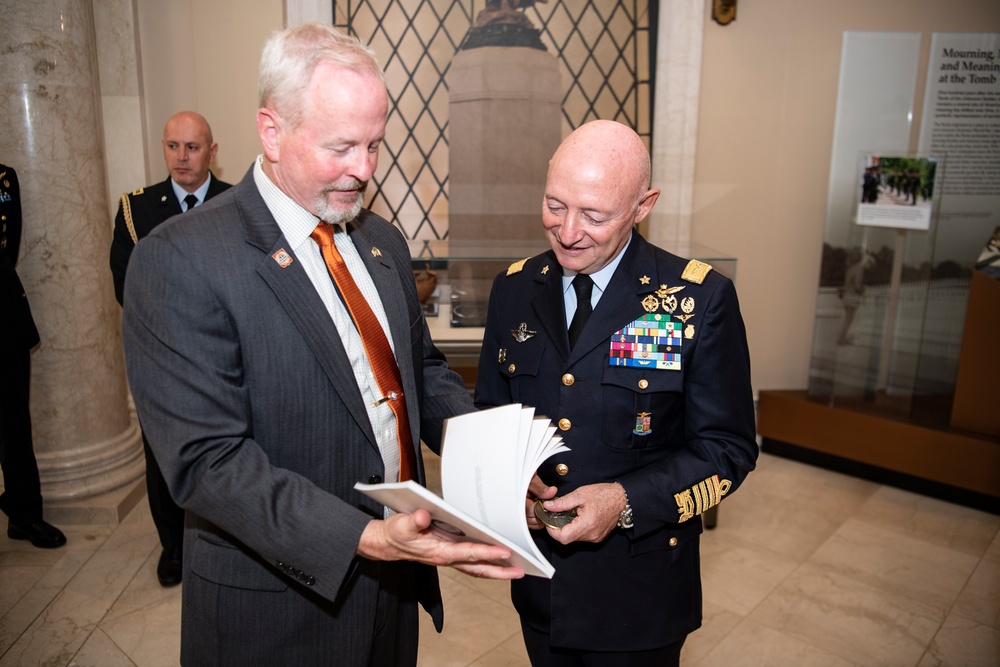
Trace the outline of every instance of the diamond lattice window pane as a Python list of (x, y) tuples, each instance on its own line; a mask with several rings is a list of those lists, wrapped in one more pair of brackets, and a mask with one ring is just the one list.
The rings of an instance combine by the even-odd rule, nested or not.
[[(395, 223), (409, 239), (432, 240), (448, 237), (448, 94), (446, 78), (450, 63), (480, 11), (486, 7), (483, 0), (349, 0), (333, 3), (335, 25), (355, 35), (372, 48), (384, 68), (390, 100), (390, 112), (378, 167), (368, 190), (368, 207)], [(524, 10), (539, 31), (548, 51), (559, 59), (563, 80), (563, 134), (595, 118), (611, 118), (631, 125), (651, 145), (648, 0), (553, 0)]]

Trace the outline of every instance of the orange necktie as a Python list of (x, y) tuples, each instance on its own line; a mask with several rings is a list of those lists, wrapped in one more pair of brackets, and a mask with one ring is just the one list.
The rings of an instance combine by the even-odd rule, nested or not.
[(409, 421), (403, 394), (400, 372), (383, 328), (354, 280), (334, 242), (334, 231), (332, 225), (321, 221), (310, 236), (320, 247), (323, 258), (357, 328), (384, 401), (387, 400), (395, 416), (400, 450), (400, 481), (415, 479), (416, 463)]

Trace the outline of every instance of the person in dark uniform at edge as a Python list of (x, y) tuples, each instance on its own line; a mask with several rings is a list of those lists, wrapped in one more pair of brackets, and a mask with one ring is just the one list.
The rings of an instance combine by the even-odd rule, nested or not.
[[(209, 169), (218, 152), (209, 124), (200, 114), (190, 111), (182, 111), (171, 117), (165, 124), (162, 145), (169, 176), (166, 180), (122, 195), (116, 216), (110, 256), (110, 263), (117, 301), (123, 306), (124, 287), (129, 260), (134, 246), (154, 228), (174, 215), (179, 215), (228, 189), (232, 185), (216, 178)], [(157, 576), (161, 585), (166, 587), (180, 584), (182, 576), (184, 512), (172, 499), (144, 432), (143, 441), (146, 464), (146, 480), (150, 509), (162, 548), (157, 568)]]
[[(525, 645), (533, 666), (676, 666), (685, 637), (702, 624), (699, 542), (702, 513), (732, 494), (755, 466), (758, 453), (748, 347), (734, 284), (703, 262), (683, 259), (649, 244), (633, 227), (650, 212), (660, 193), (650, 187), (650, 157), (640, 137), (625, 125), (606, 120), (587, 122), (566, 138), (549, 163), (541, 220), (552, 250), (513, 264), (493, 282), (474, 401), (480, 408), (520, 402), (553, 419), (570, 450), (543, 463), (530, 487), (525, 510), (537, 545), (556, 570), (552, 580), (532, 577), (512, 582), (512, 600), (520, 616)], [(576, 513), (561, 529), (558, 513)], [(533, 509), (535, 499), (543, 500), (541, 517)]]
[(0, 163), (0, 319), (4, 323), (0, 327), (0, 467), (3, 475), (4, 491), (0, 498), (0, 508), (8, 517), (7, 536), (15, 540), (28, 540), (37, 548), (56, 548), (66, 544), (66, 538), (59, 529), (44, 521), (39, 471), (33, 449), (31, 417), (29, 408), (30, 356), (32, 348), (39, 344), (40, 337), (32, 316), (26, 294), (15, 269), (20, 245), (22, 222), (19, 183), (14, 169)]

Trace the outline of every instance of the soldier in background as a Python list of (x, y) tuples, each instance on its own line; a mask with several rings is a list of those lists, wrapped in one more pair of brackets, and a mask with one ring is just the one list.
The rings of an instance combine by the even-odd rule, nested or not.
[(0, 328), (0, 467), (3, 473), (4, 491), (0, 498), (0, 508), (8, 517), (7, 537), (17, 540), (28, 540), (38, 548), (55, 548), (66, 544), (66, 538), (60, 530), (44, 521), (39, 472), (33, 450), (31, 419), (29, 405), (30, 367), (30, 350), (41, 341), (31, 313), (26, 295), (15, 269), (20, 243), (22, 224), (18, 180), (14, 169), (0, 163), (0, 315), (3, 324)]
[[(169, 176), (166, 180), (121, 196), (116, 218), (110, 261), (117, 301), (124, 307), (123, 296), (127, 267), (134, 246), (159, 224), (198, 205), (231, 187), (210, 174), (210, 166), (218, 152), (218, 145), (214, 143), (210, 126), (201, 115), (190, 111), (182, 111), (171, 117), (165, 125), (162, 145)], [(143, 441), (146, 463), (146, 481), (151, 513), (163, 549), (157, 566), (157, 577), (162, 586), (174, 586), (181, 582), (182, 574), (184, 511), (172, 500), (144, 432)]]

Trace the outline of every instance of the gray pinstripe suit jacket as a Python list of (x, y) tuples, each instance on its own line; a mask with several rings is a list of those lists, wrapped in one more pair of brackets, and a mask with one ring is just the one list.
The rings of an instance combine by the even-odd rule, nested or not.
[[(137, 245), (130, 262), (122, 324), (127, 371), (139, 416), (152, 444), (174, 499), (186, 510), (182, 651), (184, 664), (365, 664), (374, 622), (379, 570), (354, 556), (363, 527), (383, 508), (353, 490), (353, 484), (383, 475), (382, 460), (342, 343), (320, 299), (255, 187), (251, 168), (240, 184), (192, 211), (159, 226)], [(418, 302), (406, 243), (392, 224), (364, 210), (350, 232), (379, 291), (389, 318), (415, 442), (438, 448), (443, 418), (474, 409), (463, 384), (433, 345)], [(415, 572), (419, 599), (440, 625), (443, 615), (435, 570), (407, 563)], [(293, 259), (285, 268), (274, 257), (282, 249)]]

